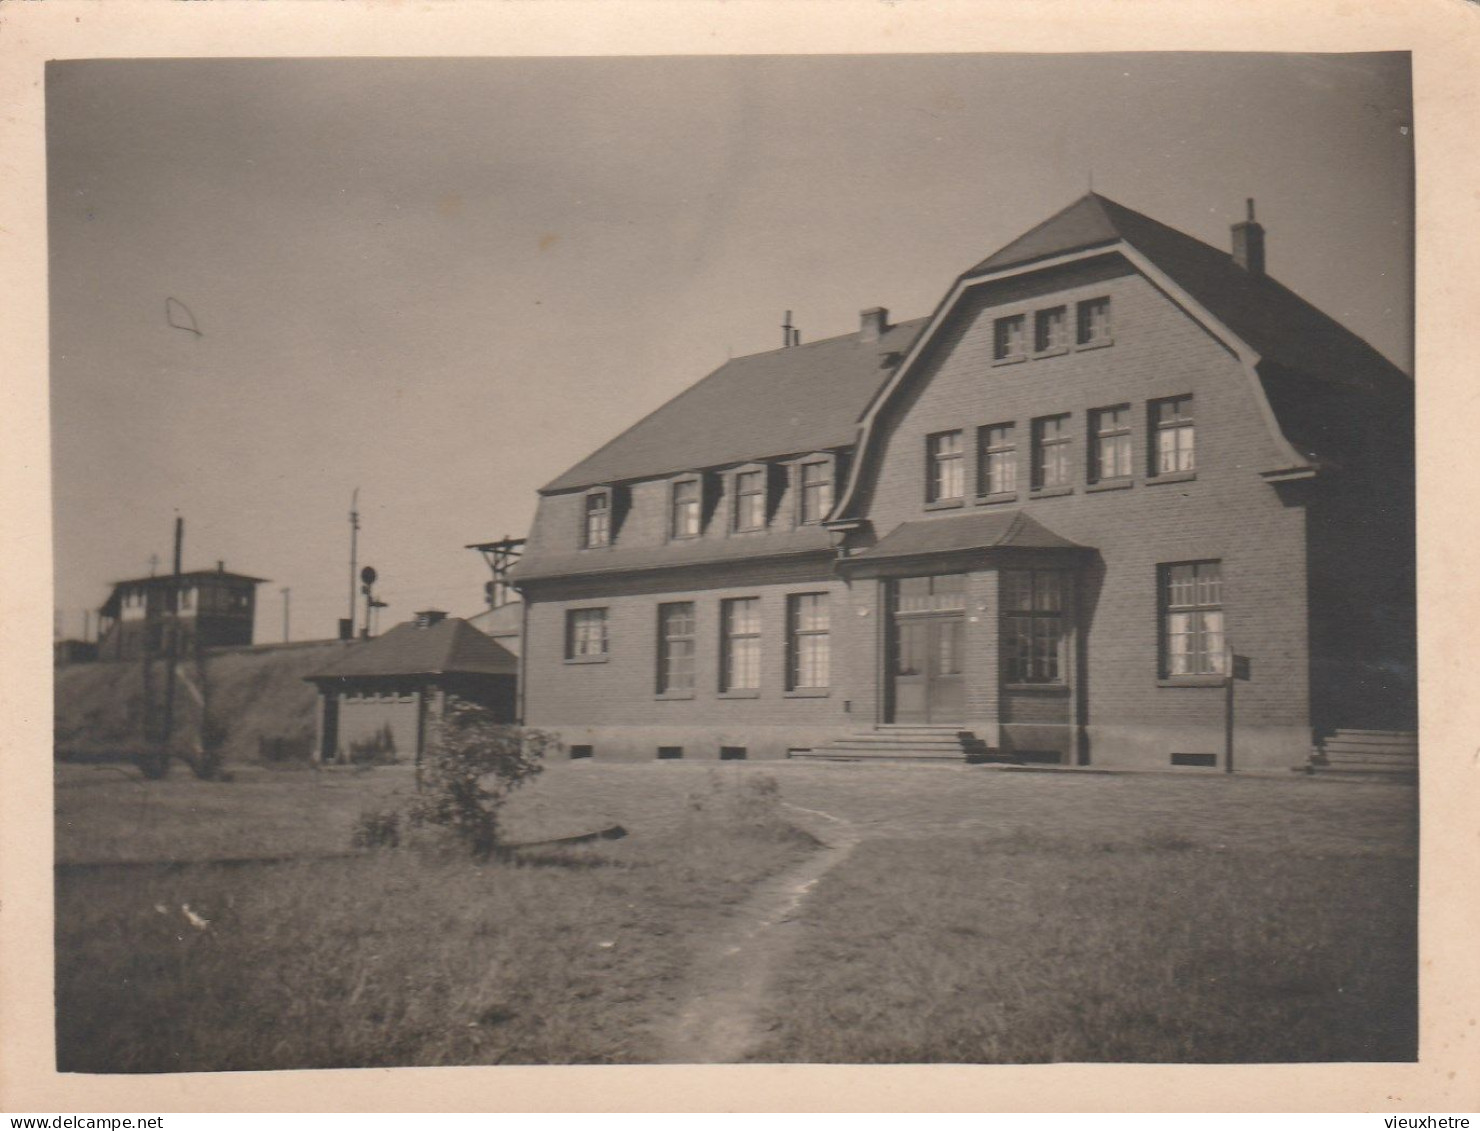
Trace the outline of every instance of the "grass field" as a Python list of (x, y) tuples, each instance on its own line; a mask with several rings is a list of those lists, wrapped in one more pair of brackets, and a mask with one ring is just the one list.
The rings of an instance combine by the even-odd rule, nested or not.
[(824, 880), (804, 913), (805, 939), (779, 983), (770, 1039), (752, 1056), (755, 1060), (823, 1063), (1242, 1062), (1406, 1060), (1416, 1058), (1415, 871), (1411, 858), (1293, 855), (1200, 847), (1184, 838), (1153, 834), (1130, 846), (1030, 833), (1000, 840), (875, 840), (864, 845)]
[[(558, 762), (513, 802), (509, 832), (526, 840), (621, 823), (631, 836), (486, 867), (402, 851), (340, 860), (360, 810), (404, 803), (414, 783), (404, 767), (316, 773), (239, 768), (231, 784), (179, 778), (149, 784), (116, 767), (60, 766), (57, 785), (58, 1053), (62, 1069), (124, 1071), (394, 1064), (633, 1062), (654, 1058), (651, 1033), (680, 1008), (684, 976), (762, 881), (806, 857), (813, 843), (785, 824), (796, 820), (821, 835), (845, 827), (859, 846), (819, 882), (784, 929), (801, 932), (763, 1005), (771, 1030), (750, 1059), (828, 1062), (1227, 1061), (1405, 1059), (1414, 1056), (1416, 809), (1412, 787), (1286, 779), (1002, 773), (975, 767)], [(223, 865), (207, 860), (299, 856), (287, 863)], [(781, 809), (754, 790), (769, 778), (779, 782)], [(149, 867), (149, 861), (199, 860), (189, 867)]]
[[(693, 939), (708, 930), (760, 880), (803, 856), (814, 843), (777, 818), (775, 807), (753, 789), (723, 788), (690, 776), (691, 799), (660, 825), (623, 840), (529, 853), (518, 862), (479, 866), (449, 853), (382, 852), (359, 858), (165, 868), (138, 865), (63, 867), (57, 879), (57, 1027), (59, 1068), (64, 1071), (145, 1072), (364, 1066), (641, 1061), (649, 1054), (648, 1027), (671, 1011)], [(179, 812), (174, 858), (223, 843), (211, 828), (236, 787), (182, 781), (162, 805), (154, 835)], [(233, 856), (258, 854), (285, 842), (261, 827), (241, 827)], [(314, 812), (280, 782), (279, 795), (289, 818)], [(181, 798), (193, 791), (210, 805), (191, 812)], [(305, 828), (295, 844), (313, 840)]]

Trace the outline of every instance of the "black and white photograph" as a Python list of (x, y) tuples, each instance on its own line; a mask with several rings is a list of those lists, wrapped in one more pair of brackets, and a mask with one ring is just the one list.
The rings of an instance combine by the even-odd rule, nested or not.
[(1420, 1056), (1419, 641), (1415, 396), (1416, 113), (1409, 51), (1145, 51), (857, 53), (50, 59), (44, 88), (53, 622), (52, 807), (54, 1070), (89, 1076), (425, 1067), (672, 1065), (1412, 1065)]

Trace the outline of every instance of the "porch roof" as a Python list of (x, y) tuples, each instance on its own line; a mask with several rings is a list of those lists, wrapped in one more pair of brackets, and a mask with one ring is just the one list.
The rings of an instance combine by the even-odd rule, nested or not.
[(1001, 549), (1054, 550), (1084, 551), (1091, 548), (1062, 537), (1020, 509), (966, 514), (953, 517), (906, 522), (897, 526), (871, 548), (849, 558), (847, 562), (874, 562), (939, 554)]

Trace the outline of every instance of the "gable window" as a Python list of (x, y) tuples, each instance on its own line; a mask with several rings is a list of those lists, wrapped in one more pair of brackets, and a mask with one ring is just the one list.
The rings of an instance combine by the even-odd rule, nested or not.
[(1001, 572), (1004, 676), (1008, 683), (1063, 684), (1066, 666), (1064, 656), (1064, 610), (1067, 576), (1063, 571), (1039, 570), (1005, 570)]
[(830, 683), (830, 631), (828, 593), (795, 594), (788, 598), (788, 691), (828, 689)]
[(1151, 402), (1150, 413), (1153, 437), (1152, 475), (1163, 475), (1195, 471), (1195, 427), (1193, 415), (1193, 396), (1188, 395)]
[(672, 487), (671, 516), (671, 537), (676, 538), (698, 537), (700, 531), (700, 512), (701, 506), (700, 483), (698, 479), (677, 480)]
[(1108, 297), (1101, 297), (1077, 303), (1076, 342), (1080, 347), (1111, 343), (1110, 314), (1110, 301)]
[(1034, 320), (1034, 348), (1037, 353), (1053, 352), (1067, 349), (1068, 345), (1066, 307), (1060, 306), (1036, 312)]
[(978, 495), (1003, 495), (1015, 493), (1017, 485), (1016, 480), (1017, 456), (1013, 423), (1004, 423), (982, 427), (978, 432), (979, 453), (978, 458)]
[(799, 521), (803, 524), (819, 523), (832, 508), (833, 496), (833, 474), (831, 461), (821, 460), (800, 464), (800, 492)]
[(763, 470), (738, 472), (734, 478), (735, 505), (734, 514), (734, 529), (738, 531), (749, 531), (762, 529), (765, 525), (766, 511), (766, 475)]
[(1161, 639), (1161, 676), (1167, 678), (1225, 674), (1224, 620), (1221, 587), (1221, 562), (1215, 560), (1164, 565), (1160, 567)]
[(1093, 410), (1090, 415), (1090, 439), (1092, 447), (1089, 464), (1091, 483), (1130, 478), (1132, 474), (1131, 411), (1129, 404)]
[(606, 657), (608, 650), (607, 609), (603, 607), (568, 610), (566, 622), (566, 660), (587, 660)]
[(962, 499), (964, 494), (964, 457), (961, 430), (933, 434), (927, 438), (927, 501), (932, 503)]
[(996, 319), (994, 323), (993, 354), (994, 361), (1005, 361), (1019, 359), (1025, 356), (1026, 348), (1026, 317), (1020, 314)]
[(678, 602), (659, 605), (657, 688), (658, 694), (691, 693), (694, 687), (695, 623), (695, 605), (691, 602)]
[(721, 666), (720, 691), (726, 692), (759, 690), (760, 684), (761, 634), (760, 599), (755, 597), (724, 599), (721, 608)]
[(1035, 490), (1070, 486), (1070, 451), (1069, 414), (1034, 419), (1032, 426), (1032, 463), (1033, 467), (1032, 486)]
[(612, 506), (611, 493), (607, 491), (595, 491), (585, 496), (583, 535), (584, 546), (588, 548), (596, 548), (608, 546), (611, 540), (611, 514)]

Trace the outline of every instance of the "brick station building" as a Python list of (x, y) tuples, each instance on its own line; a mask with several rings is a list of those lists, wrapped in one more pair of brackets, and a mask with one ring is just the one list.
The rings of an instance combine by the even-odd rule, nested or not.
[(864, 310), (857, 333), (732, 360), (545, 486), (516, 583), (526, 601), (521, 672), (524, 722), (560, 732), (574, 754), (601, 758), (928, 755), (1132, 768), (1229, 766), (1225, 749), (1230, 658), (1239, 656), (1232, 767), (1265, 770), (1303, 765), (1315, 740), (1339, 727), (1410, 728), (1415, 716), (1413, 382), (1368, 345), (1265, 273), (1264, 231), (1249, 212), (1224, 252), (1092, 193), (964, 272), (929, 317), (892, 325), (883, 309)]

